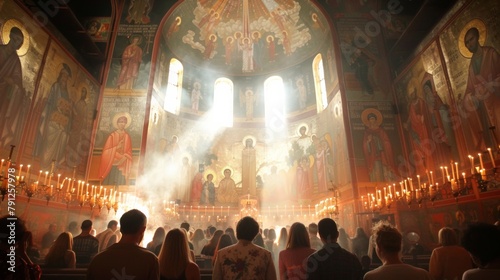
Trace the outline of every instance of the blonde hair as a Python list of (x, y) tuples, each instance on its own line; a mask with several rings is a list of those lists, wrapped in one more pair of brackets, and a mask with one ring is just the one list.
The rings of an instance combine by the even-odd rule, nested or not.
[(374, 226), (373, 229), (374, 234), (377, 247), (386, 252), (396, 253), (401, 251), (402, 243), (402, 234), (398, 230), (398, 229), (386, 221), (381, 221)]
[(69, 232), (62, 232), (57, 238), (50, 248), (49, 251), (45, 257), (45, 262), (47, 266), (58, 266), (62, 263), (66, 264), (64, 260), (65, 259), (65, 255), (68, 250), (72, 250), (73, 242), (73, 235)]
[(160, 275), (166, 278), (177, 278), (183, 274), (187, 266), (190, 261), (190, 252), (188, 244), (187, 237), (185, 231), (181, 229), (176, 228), (169, 231), (166, 236), (161, 248), (158, 259), (159, 259)]
[(448, 227), (444, 227), (439, 230), (438, 235), (439, 243), (443, 246), (449, 246), (456, 245), (458, 244), (458, 240), (456, 232), (452, 228)]
[(286, 248), (290, 248), (291, 249), (296, 248), (300, 248), (305, 247), (310, 248), (310, 242), (309, 235), (305, 226), (305, 225), (299, 222), (295, 222), (297, 223), (292, 224), (290, 228), (290, 233), (289, 231), (288, 239), (286, 244)]

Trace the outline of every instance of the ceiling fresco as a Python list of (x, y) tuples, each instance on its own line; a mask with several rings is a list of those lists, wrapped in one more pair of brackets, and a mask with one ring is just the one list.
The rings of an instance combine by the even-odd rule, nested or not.
[(303, 61), (317, 54), (324, 43), (331, 39), (328, 22), (318, 8), (307, 1), (279, 0), (188, 0), (183, 2), (173, 10), (163, 27), (163, 36), (171, 52), (183, 62), (198, 65), (204, 62), (215, 70), (226, 72), (236, 75), (249, 75), (275, 71)]

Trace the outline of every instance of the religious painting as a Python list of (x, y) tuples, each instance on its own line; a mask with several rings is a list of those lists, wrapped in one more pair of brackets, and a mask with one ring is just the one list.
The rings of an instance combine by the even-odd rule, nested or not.
[[(346, 96), (348, 100), (357, 100), (390, 99), (389, 78), (387, 74), (389, 71), (387, 63), (383, 58), (384, 56), (383, 50), (378, 46), (382, 37), (379, 23), (375, 21), (371, 21), (361, 18), (339, 18), (336, 25), (340, 40), (342, 65), (343, 67), (343, 77), (347, 92)], [(378, 25), (377, 29), (370, 29), (371, 25)], [(376, 33), (372, 30), (378, 30)]]
[(345, 123), (344, 125), (342, 98), (339, 90), (334, 95), (329, 105), (326, 110), (326, 114), (320, 115), (320, 127), (326, 127), (328, 133), (332, 138), (332, 142), (331, 153), (333, 161), (330, 177), (331, 182), (336, 186), (345, 186), (351, 182), (351, 172), (348, 153), (347, 150), (347, 140), (345, 136)]
[(300, 62), (311, 56), (311, 49), (307, 47), (310, 42), (317, 44), (327, 43), (330, 37), (325, 35), (329, 33), (329, 26), (320, 9), (311, 3), (304, 4), (300, 2), (289, 0), (276, 2), (256, 0), (248, 1), (248, 5), (236, 5), (232, 2), (208, 1), (184, 1), (175, 7), (162, 28), (164, 36), (170, 50), (178, 57), (191, 64), (204, 66), (237, 74), (251, 74), (266, 73), (281, 69), (295, 62)]
[[(34, 22), (31, 16), (27, 14), (12, 1), (0, 1), (0, 110), (0, 150), (3, 152), (8, 152), (11, 144), (19, 147), (24, 128), (28, 120), (29, 109), (34, 97), (35, 87), (41, 65), (41, 61), (47, 45), (48, 35), (40, 29), (38, 25)], [(2, 158), (7, 156), (9, 154), (1, 154)]]
[(110, 34), (111, 24), (111, 18), (109, 17), (93, 17), (86, 19), (83, 23), (87, 33), (91, 38), (93, 41), (100, 42), (107, 42)]
[(312, 72), (312, 60), (308, 58), (308, 60), (294, 67), (283, 74), (286, 92), (286, 111), (291, 113), (297, 111), (303, 111), (316, 108), (316, 99), (314, 79)]
[(265, 91), (263, 86), (263, 82), (258, 79), (253, 79), (250, 81), (247, 79), (240, 79), (235, 81), (233, 107), (234, 117), (242, 120), (247, 122), (254, 121), (259, 118), (263, 118), (264, 114), (265, 104), (264, 106)]
[(157, 56), (156, 61), (156, 66), (153, 85), (154, 94), (159, 100), (163, 105), (165, 98), (166, 92), (169, 74), (170, 64), (170, 58), (168, 54), (165, 50), (164, 43), (160, 40), (160, 45)]
[(181, 110), (193, 114), (200, 114), (207, 111), (211, 108), (213, 104), (214, 92), (214, 82), (207, 73), (206, 71), (200, 71), (196, 69), (189, 69), (184, 72), (183, 81), (182, 85), (183, 87), (181, 99)]
[(413, 62), (411, 66), (396, 79), (395, 89), (398, 102), (397, 106), (400, 114), (406, 143), (408, 148), (408, 162), (404, 166), (410, 176), (422, 175), (429, 171), (436, 172), (440, 166), (447, 166), (451, 161), (464, 163), (468, 162), (463, 157), (463, 142), (457, 126), (454, 122), (456, 118), (456, 112), (449, 93), (445, 75), (436, 42), (432, 42)]
[(500, 144), (500, 97), (500, 89), (498, 81), (500, 80), (500, 24), (498, 20), (498, 13), (500, 9), (500, 3), (493, 1), (484, 2), (472, 1), (464, 12), (451, 23), (441, 34), (439, 38), (442, 47), (452, 91), (457, 104), (459, 116), (466, 139), (465, 143), (468, 155), (486, 151), (488, 147), (494, 149)]
[(42, 76), (37, 93), (32, 116), (28, 129), (27, 147), (34, 147), (24, 151), (25, 156), (30, 156), (36, 160), (41, 170), (50, 170), (62, 174), (84, 176), (88, 159), (91, 141), (91, 136), (96, 110), (97, 102), (99, 98), (99, 86), (88, 74), (85, 70), (66, 54), (60, 46), (53, 42), (49, 46), (46, 62), (42, 70)]
[(351, 101), (348, 106), (350, 111), (351, 126), (355, 151), (355, 157), (361, 160), (356, 164), (358, 181), (373, 182), (394, 182), (399, 179), (400, 173), (401, 147), (396, 143), (400, 143), (397, 132), (397, 126), (395, 120), (395, 116), (391, 104), (387, 102), (374, 101), (370, 102), (359, 102)]
[(99, 123), (95, 138), (95, 142), (89, 179), (97, 181), (102, 185), (132, 185), (135, 183), (136, 171), (142, 136), (144, 115), (144, 110), (146, 102), (146, 97), (117, 96), (105, 95), (102, 100)]

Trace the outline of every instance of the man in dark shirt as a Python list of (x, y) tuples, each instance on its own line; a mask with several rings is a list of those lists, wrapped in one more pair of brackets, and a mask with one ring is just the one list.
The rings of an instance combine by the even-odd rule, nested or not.
[(82, 221), (81, 229), (82, 231), (80, 235), (74, 237), (73, 242), (73, 250), (76, 255), (76, 263), (79, 265), (85, 265), (89, 264), (93, 257), (98, 253), (99, 243), (98, 239), (91, 235), (90, 232), (92, 229), (92, 221), (88, 220)]
[(324, 218), (318, 222), (318, 229), (320, 237), (325, 246), (307, 258), (307, 279), (348, 279), (357, 280), (362, 279), (362, 267), (358, 259), (355, 255), (340, 247), (337, 242), (339, 234), (335, 221), (329, 218)]

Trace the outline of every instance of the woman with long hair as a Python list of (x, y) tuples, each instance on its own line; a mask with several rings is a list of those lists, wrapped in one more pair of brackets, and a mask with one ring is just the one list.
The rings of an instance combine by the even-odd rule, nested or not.
[(233, 245), (232, 240), (229, 234), (223, 234), (219, 239), (214, 255), (212, 258), (212, 265), (214, 265), (217, 255), (217, 253), (219, 250), (227, 247)]
[(201, 255), (210, 256), (214, 256), (217, 245), (218, 242), (223, 233), (223, 231), (221, 230), (216, 230), (213, 235), (209, 242), (205, 245), (201, 251)]
[(45, 266), (53, 268), (76, 268), (76, 253), (72, 250), (73, 242), (73, 238), (71, 233), (67, 232), (62, 232), (58, 237), (52, 245), (49, 250), (49, 251), (45, 257)]
[(201, 253), (202, 248), (206, 245), (208, 241), (205, 237), (205, 235), (202, 229), (196, 229), (192, 237), (191, 241), (193, 245), (195, 255), (200, 255)]
[(279, 269), (280, 279), (301, 279), (306, 273), (306, 269), (303, 262), (312, 254), (316, 251), (310, 247), (310, 242), (309, 235), (305, 225), (299, 222), (295, 222), (291, 227), (286, 244), (286, 249), (279, 252)]
[(160, 280), (172, 280), (177, 279), (196, 280), (200, 279), (200, 271), (198, 265), (190, 259), (190, 251), (186, 234), (183, 230), (176, 228), (169, 231), (166, 236), (159, 254)]
[(146, 249), (158, 255), (159, 249), (158, 250), (156, 249), (159, 245), (160, 247), (162, 243), (165, 238), (166, 233), (164, 228), (163, 227), (158, 227), (155, 231), (152, 240), (147, 244)]

